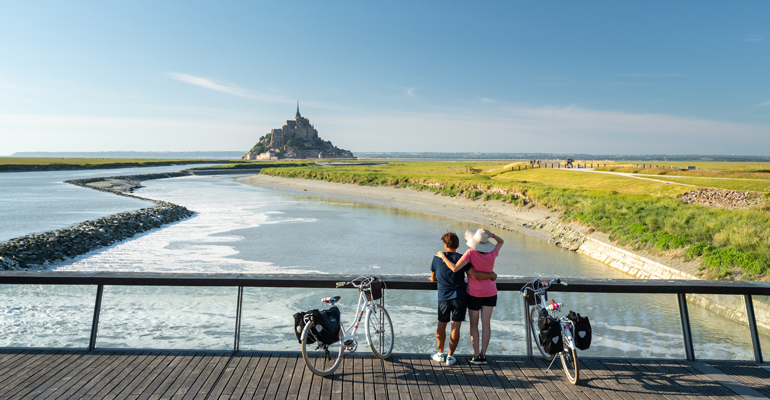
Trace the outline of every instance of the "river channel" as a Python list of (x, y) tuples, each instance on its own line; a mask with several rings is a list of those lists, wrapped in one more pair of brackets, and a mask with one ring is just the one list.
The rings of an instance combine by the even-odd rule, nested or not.
[[(145, 182), (135, 195), (178, 203), (198, 213), (193, 217), (49, 268), (64, 271), (138, 271), (151, 272), (331, 274), (368, 275), (410, 275), (427, 279), (432, 255), (441, 248), (440, 236), (447, 231), (461, 232), (478, 226), (465, 221), (346, 199), (306, 196), (237, 183), (232, 176), (194, 176)], [(97, 346), (102, 348), (227, 349), (232, 348), (237, 289), (233, 288), (167, 288), (107, 286), (104, 294)], [(124, 170), (0, 174), (2, 206), (0, 240), (56, 228), (113, 213), (152, 206), (146, 202), (63, 184), (64, 179), (160, 172), (161, 168), (144, 168), (141, 172)], [(567, 307), (591, 318), (595, 340), (585, 356), (685, 358), (675, 295), (553, 293)], [(0, 285), (0, 346), (87, 347), (96, 288), (87, 286), (28, 286)], [(350, 290), (324, 290), (245, 288), (241, 349), (300, 350), (293, 331), (293, 312), (322, 307), (320, 297), (340, 294), (343, 323), (351, 321), (357, 293)], [(533, 238), (488, 227), (506, 240), (494, 271), (503, 276), (628, 279), (627, 275), (577, 253), (564, 250)], [(389, 291), (385, 298), (396, 332), (395, 351), (427, 354), (435, 350), (436, 291)], [(751, 359), (752, 353), (747, 324), (739, 324), (691, 305), (690, 309), (696, 356), (703, 359)], [(522, 308), (519, 297), (502, 291), (492, 321), (493, 334), (489, 354), (524, 354), (525, 348)], [(466, 355), (471, 349), (466, 325), (458, 352)], [(768, 337), (763, 336), (763, 348), (769, 348)], [(162, 171), (172, 171), (181, 167), (163, 167)], [(26, 179), (21, 174), (39, 174)]]

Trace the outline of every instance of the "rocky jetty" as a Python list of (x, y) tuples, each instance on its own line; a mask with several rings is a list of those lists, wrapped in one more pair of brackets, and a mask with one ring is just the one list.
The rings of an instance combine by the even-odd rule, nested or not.
[(731, 209), (741, 209), (761, 206), (763, 203), (763, 198), (761, 194), (756, 192), (740, 191), (722, 189), (701, 188), (682, 194), (678, 197), (690, 204), (700, 204), (709, 207), (717, 207)]
[[(131, 212), (127, 212), (85, 222), (66, 228), (43, 233), (24, 236), (0, 243), (0, 270), (16, 270), (25, 269), (71, 258), (130, 238), (140, 233), (193, 216), (194, 212), (182, 206), (167, 202), (146, 199), (125, 193), (126, 190), (132, 191), (140, 181), (188, 175), (184, 173), (155, 174), (76, 180), (66, 182), (77, 185), (156, 203), (156, 206)], [(104, 185), (93, 185), (100, 182), (107, 183)]]

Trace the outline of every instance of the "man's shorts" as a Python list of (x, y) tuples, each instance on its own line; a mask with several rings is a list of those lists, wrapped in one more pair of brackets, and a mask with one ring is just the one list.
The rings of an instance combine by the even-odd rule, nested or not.
[(468, 294), (467, 303), (467, 307), (469, 310), (478, 311), (484, 306), (495, 307), (497, 300), (497, 295), (492, 296), (488, 297), (475, 297)]
[(461, 322), (465, 320), (466, 310), (467, 304), (466, 299), (455, 299), (444, 301), (438, 301), (438, 321), (442, 323), (447, 323), (451, 321), (456, 322)]

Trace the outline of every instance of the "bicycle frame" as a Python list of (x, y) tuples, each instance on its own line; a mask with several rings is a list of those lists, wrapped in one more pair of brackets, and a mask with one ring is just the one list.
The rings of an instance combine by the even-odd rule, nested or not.
[[(348, 328), (343, 328), (344, 337), (339, 342), (344, 343), (354, 338), (361, 322), (361, 321), (366, 313), (370, 318), (374, 318), (378, 326), (381, 322), (377, 318), (375, 310), (371, 303), (366, 297), (365, 290), (359, 290), (359, 297), (356, 312), (356, 316)], [(371, 345), (371, 339), (367, 335), (367, 345)], [(344, 326), (341, 321), (341, 326)]]

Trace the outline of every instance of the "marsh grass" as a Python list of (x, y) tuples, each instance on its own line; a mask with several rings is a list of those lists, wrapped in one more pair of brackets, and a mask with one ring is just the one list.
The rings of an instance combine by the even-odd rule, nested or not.
[[(521, 206), (536, 205), (562, 211), (562, 222), (578, 221), (594, 229), (608, 233), (612, 239), (639, 249), (653, 249), (659, 252), (684, 254), (691, 259), (699, 259), (706, 276), (719, 279), (764, 279), (770, 272), (770, 214), (760, 210), (726, 210), (686, 204), (674, 196), (692, 188), (613, 175), (543, 169), (509, 172), (500, 170), (511, 165), (501, 163), (452, 162), (401, 162), (384, 166), (359, 166), (264, 168), (263, 173), (281, 177), (312, 179), (371, 186), (394, 186), (429, 191), (448, 196), (458, 196), (486, 201), (498, 200)], [(482, 173), (471, 173), (469, 168), (482, 169)]]

